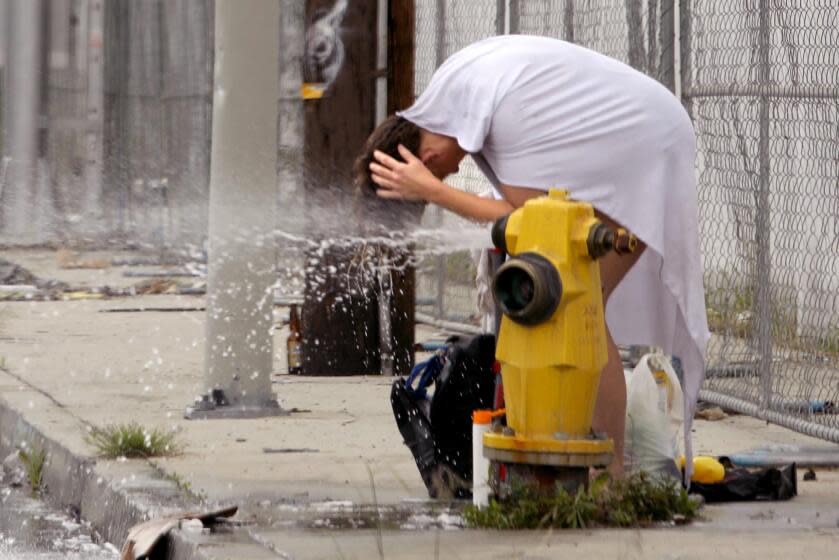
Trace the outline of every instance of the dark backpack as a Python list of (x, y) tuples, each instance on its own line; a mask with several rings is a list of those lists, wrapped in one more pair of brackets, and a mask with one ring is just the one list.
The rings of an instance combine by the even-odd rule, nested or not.
[(405, 443), (410, 448), (431, 498), (453, 499), (471, 497), (472, 464), (472, 410), (492, 408), (495, 386), (493, 368), (495, 349), (495, 337), (491, 335), (478, 335), (471, 337), (453, 337), (447, 340), (446, 348), (427, 361), (417, 365), (408, 378), (397, 379), (392, 386), (391, 399), (396, 422)]

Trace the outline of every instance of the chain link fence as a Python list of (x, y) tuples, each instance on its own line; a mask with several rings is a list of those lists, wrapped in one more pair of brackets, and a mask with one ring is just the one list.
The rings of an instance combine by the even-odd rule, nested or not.
[(839, 402), (839, 328), (837, 242), (839, 231), (839, 33), (839, 7), (831, 1), (756, 0), (748, 2), (693, 0), (686, 4), (682, 19), (683, 97), (693, 117), (697, 135), (701, 236), (706, 276), (706, 304), (712, 333), (704, 398), (827, 439), (839, 442), (839, 420), (833, 405)]
[[(497, 33), (537, 34), (572, 41), (625, 62), (654, 77), (681, 96), (694, 121), (697, 136), (700, 230), (711, 341), (708, 350), (708, 378), (702, 393), (703, 399), (826, 439), (839, 442), (839, 288), (839, 34), (839, 8), (833, 0), (816, 0), (803, 4), (794, 0), (535, 0), (492, 1), (417, 0), (416, 81), (419, 94), (436, 67), (457, 48)], [(418, 300), (422, 309), (440, 319), (475, 325), (474, 265), (469, 254), (457, 253), (423, 261), (418, 278)], [(490, 188), (471, 164), (452, 180), (453, 185), (476, 193)], [(426, 218), (431, 225), (448, 226), (458, 219), (433, 209)]]

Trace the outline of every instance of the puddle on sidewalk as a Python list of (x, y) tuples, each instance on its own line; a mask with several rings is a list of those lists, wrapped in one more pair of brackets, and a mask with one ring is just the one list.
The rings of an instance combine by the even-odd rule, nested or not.
[(119, 556), (117, 548), (108, 543), (98, 543), (92, 535), (91, 529), (68, 514), (51, 507), (40, 500), (32, 498), (23, 489), (0, 486), (0, 558), (8, 560), (116, 560)]
[(397, 505), (383, 504), (377, 507), (371, 504), (357, 504), (350, 501), (331, 501), (310, 503), (304, 506), (291, 504), (260, 504), (257, 516), (268, 521), (273, 528), (320, 530), (344, 530), (363, 529), (404, 530), (408, 531), (436, 529), (451, 530), (463, 528), (464, 522), (461, 513), (462, 507), (418, 500), (403, 502)]

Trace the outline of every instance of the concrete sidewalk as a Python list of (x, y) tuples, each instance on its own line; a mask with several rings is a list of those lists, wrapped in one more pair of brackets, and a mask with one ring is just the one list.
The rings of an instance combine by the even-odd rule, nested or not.
[[(460, 519), (443, 504), (429, 503), (416, 467), (396, 428), (389, 403), (391, 379), (379, 377), (328, 378), (285, 375), (285, 329), (275, 330), (274, 389), (283, 407), (297, 410), (287, 417), (252, 420), (184, 420), (183, 411), (203, 389), (204, 311), (137, 311), (142, 308), (201, 309), (204, 297), (158, 295), (95, 300), (0, 303), (0, 450), (5, 454), (23, 442), (47, 448), (52, 456), (45, 476), (51, 498), (76, 509), (118, 546), (128, 526), (148, 517), (204, 503), (240, 505), (239, 528), (218, 534), (180, 532), (175, 540), (177, 558), (556, 558), (560, 557), (683, 558), (779, 558), (828, 557), (839, 542), (839, 473), (820, 471), (816, 482), (799, 482), (800, 497), (790, 502), (740, 504), (704, 508), (704, 519), (687, 527), (634, 531), (497, 532), (458, 530)], [(83, 438), (89, 427), (130, 421), (176, 431), (185, 451), (175, 458), (121, 461), (99, 460)], [(698, 453), (731, 453), (770, 443), (817, 445), (824, 443), (741, 415), (714, 422), (696, 421), (695, 439)], [(124, 277), (119, 266), (93, 271), (59, 269), (52, 252), (17, 251), (3, 255), (43, 277), (67, 281), (79, 286), (126, 286), (138, 280)], [(440, 340), (446, 334), (418, 325), (417, 340)]]

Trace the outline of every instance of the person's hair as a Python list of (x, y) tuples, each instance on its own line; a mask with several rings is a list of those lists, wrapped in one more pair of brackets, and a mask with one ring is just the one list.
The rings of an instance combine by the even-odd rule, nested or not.
[(420, 135), (420, 129), (413, 123), (399, 116), (391, 115), (378, 125), (368, 138), (363, 150), (356, 159), (354, 165), (355, 185), (362, 195), (374, 195), (378, 186), (371, 180), (369, 166), (374, 159), (373, 152), (377, 150), (381, 151), (400, 161), (404, 161), (398, 151), (398, 146), (402, 144), (415, 155), (419, 155)]
[(415, 155), (419, 155), (420, 133), (419, 127), (404, 118), (393, 115), (384, 120), (369, 136), (362, 151), (356, 159), (354, 165), (354, 181), (356, 189), (355, 207), (361, 229), (370, 234), (376, 234), (382, 230), (390, 232), (412, 228), (420, 222), (426, 204), (421, 201), (388, 200), (378, 197), (376, 193), (378, 186), (371, 179), (369, 165), (374, 160), (373, 151), (379, 150), (400, 161), (404, 161), (398, 150), (398, 146), (402, 144)]

